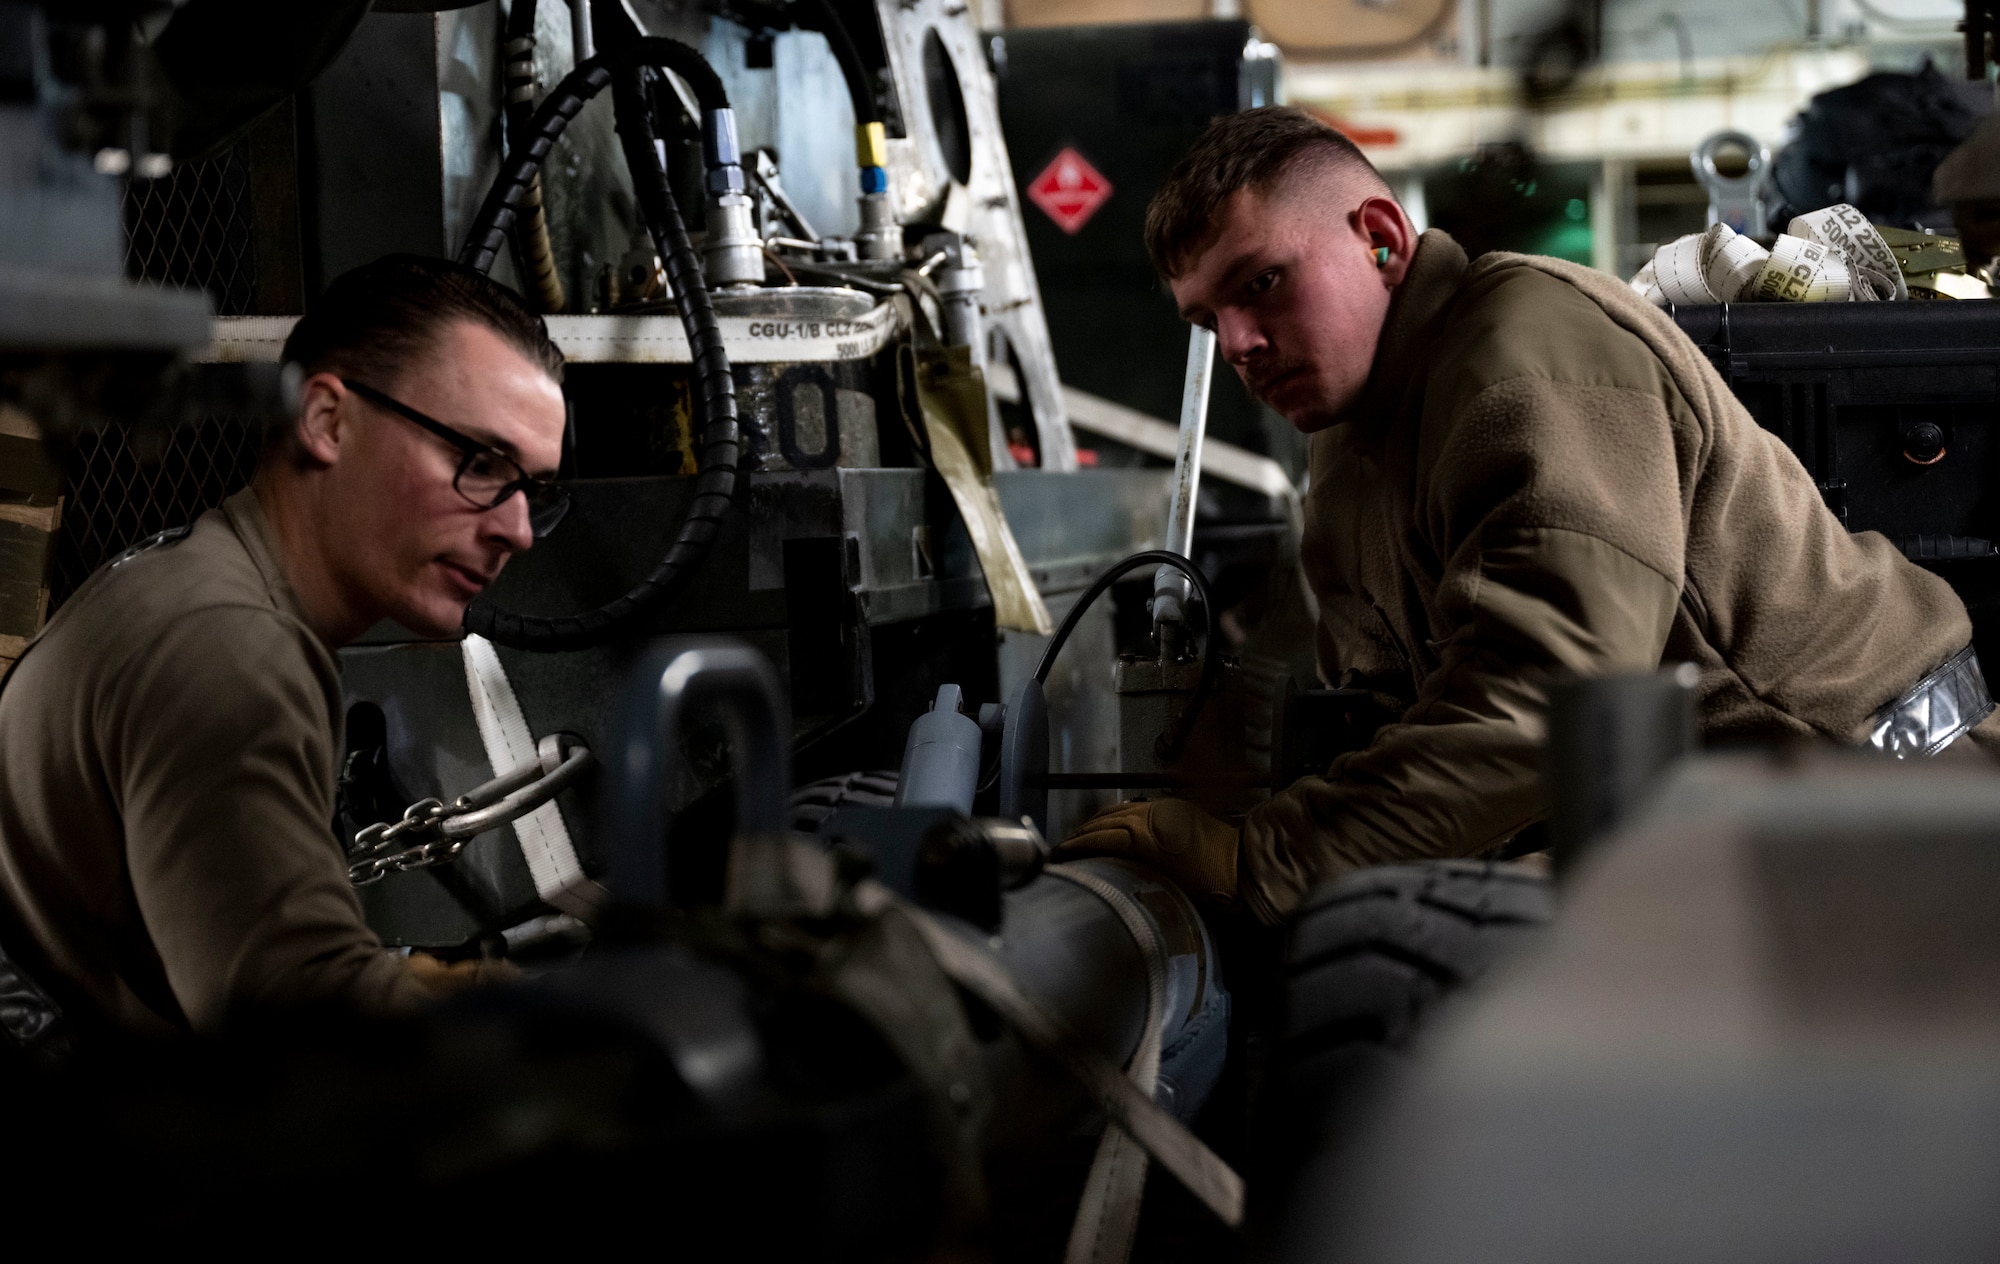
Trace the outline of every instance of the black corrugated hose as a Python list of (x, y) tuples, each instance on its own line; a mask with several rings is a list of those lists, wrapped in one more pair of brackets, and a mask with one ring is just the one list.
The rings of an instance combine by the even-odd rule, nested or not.
[[(739, 444), (733, 378), (706, 284), (681, 216), (668, 190), (642, 109), (629, 127), (620, 119), (637, 199), (667, 271), (691, 350), (701, 428), (699, 469), (693, 502), (673, 544), (651, 573), (628, 593), (591, 612), (551, 618), (513, 614), (479, 599), (466, 609), (465, 629), (514, 648), (541, 652), (579, 649), (611, 641), (672, 596), (706, 555), (734, 498)], [(671, 67), (690, 84), (705, 115), (729, 109), (722, 81), (696, 50), (671, 39), (643, 38), (588, 59), (568, 75), (546, 99), (505, 161), (458, 258), (484, 273), (503, 248), (531, 178), (538, 173), (556, 138), (589, 100), (619, 77), (635, 75), (642, 66)]]
[[(565, 309), (566, 297), (554, 256), (544, 209), (539, 173), (531, 178), (513, 232), (517, 260), (541, 311), (557, 314)], [(534, 65), (537, 0), (514, 0), (505, 29), (505, 120), (508, 139), (515, 144), (528, 128), (534, 112), (536, 87)]]

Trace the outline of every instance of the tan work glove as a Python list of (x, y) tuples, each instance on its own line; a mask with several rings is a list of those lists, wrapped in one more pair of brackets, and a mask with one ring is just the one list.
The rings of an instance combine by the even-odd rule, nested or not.
[(512, 981), (521, 978), (520, 970), (510, 962), (503, 960), (470, 959), (449, 963), (423, 952), (412, 952), (405, 959), (405, 968), (421, 985), (438, 997), (448, 996), (480, 984)]
[(1238, 899), (1237, 880), (1240, 829), (1183, 799), (1163, 798), (1123, 803), (1094, 816), (1054, 849), (1053, 859), (1059, 861), (1093, 855), (1119, 856), (1157, 868), (1193, 898), (1232, 908)]

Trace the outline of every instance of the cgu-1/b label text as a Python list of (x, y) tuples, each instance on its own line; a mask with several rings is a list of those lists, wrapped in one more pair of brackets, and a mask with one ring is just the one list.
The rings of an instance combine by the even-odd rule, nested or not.
[(874, 332), (874, 325), (870, 322), (836, 320), (823, 322), (753, 321), (748, 324), (748, 335), (753, 338), (766, 339), (781, 339), (858, 338)]

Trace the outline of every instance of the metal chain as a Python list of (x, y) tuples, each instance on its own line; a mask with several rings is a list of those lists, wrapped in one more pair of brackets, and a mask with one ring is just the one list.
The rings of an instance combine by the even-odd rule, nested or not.
[(472, 838), (539, 808), (575, 779), (592, 760), (591, 751), (572, 734), (552, 734), (538, 743), (538, 758), (465, 793), (449, 804), (431, 797), (411, 805), (398, 822), (373, 824), (359, 831), (348, 848), (350, 883), (357, 887), (373, 884), (393, 873), (446, 864), (454, 860)]
[[(428, 798), (411, 805), (399, 822), (372, 824), (357, 833), (350, 849), (349, 881), (356, 887), (370, 885), (393, 873), (446, 863), (454, 859), (469, 839), (447, 839), (438, 832), (448, 810), (440, 799)], [(423, 842), (397, 850), (398, 844), (412, 838), (424, 838)]]

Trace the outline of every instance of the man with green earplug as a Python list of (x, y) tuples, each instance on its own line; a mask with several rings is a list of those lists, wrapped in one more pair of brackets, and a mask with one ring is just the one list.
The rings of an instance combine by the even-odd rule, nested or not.
[(1417, 232), (1373, 166), (1346, 138), (1306, 112), (1275, 106), (1218, 119), (1171, 174), (1148, 210), (1147, 247), (1187, 321), (1215, 330), (1222, 354), (1252, 393), (1312, 437), (1302, 561), (1319, 603), (1318, 660), (1328, 681), (1372, 690), (1395, 718), (1358, 749), (1231, 822), (1174, 799), (1123, 804), (1087, 822), (1061, 850), (1132, 855), (1172, 873), (1193, 893), (1279, 922), (1312, 884), (1360, 866), (1487, 852), (1546, 815), (1540, 767), (1549, 686), (1562, 678), (1694, 663), (1703, 737), (1728, 742), (1814, 737), (1910, 757), (2000, 743), (2000, 722), (1970, 645), (1971, 623), (1954, 591), (1875, 533), (1848, 534), (1787, 446), (1759, 427), (1673, 320), (1614, 278), (1559, 260), (1498, 252), (1472, 260), (1442, 231)]

